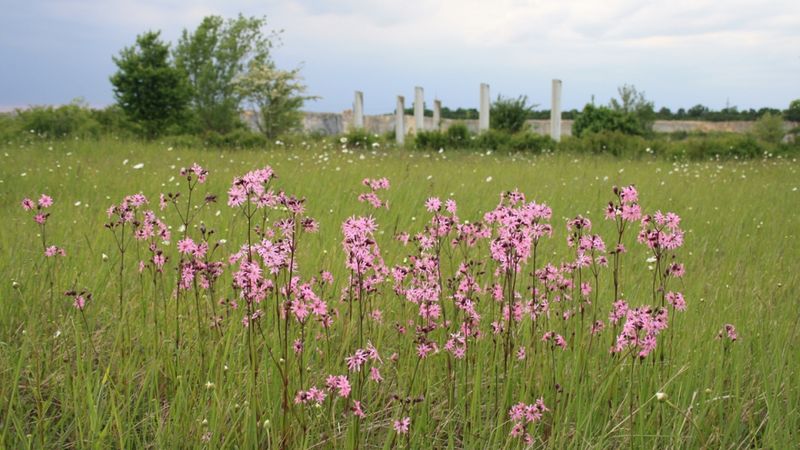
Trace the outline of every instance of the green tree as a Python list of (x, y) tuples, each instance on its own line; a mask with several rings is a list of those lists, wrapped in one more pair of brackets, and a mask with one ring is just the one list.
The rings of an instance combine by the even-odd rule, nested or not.
[(307, 100), (313, 100), (319, 97), (304, 95), (307, 88), (301, 81), (299, 68), (287, 71), (279, 69), (271, 62), (252, 61), (247, 72), (233, 81), (235, 91), (256, 114), (255, 126), (268, 138), (274, 138), (286, 132), (297, 129), (301, 123), (302, 115), (300, 110)]
[(240, 14), (237, 18), (225, 20), (218, 16), (207, 16), (192, 34), (185, 28), (175, 50), (176, 66), (186, 74), (191, 90), (191, 105), (193, 114), (199, 128), (225, 134), (241, 124), (239, 112), (242, 98), (233, 81), (244, 75), (251, 63), (262, 64), (270, 64), (270, 51), (277, 36), (277, 32), (265, 33), (266, 18), (245, 17)]
[(573, 123), (572, 132), (575, 136), (579, 137), (586, 134), (603, 132), (604, 131), (614, 131), (632, 135), (638, 135), (643, 134), (642, 128), (636, 117), (632, 114), (610, 108), (603, 106), (596, 106), (592, 104), (586, 104), (583, 110), (577, 116)]
[(137, 37), (135, 46), (125, 48), (113, 60), (118, 67), (118, 71), (110, 77), (116, 101), (128, 117), (136, 123), (144, 135), (150, 138), (160, 135), (170, 125), (178, 122), (184, 113), (188, 98), (188, 91), (184, 75), (169, 63), (169, 45), (159, 40), (160, 32), (149, 31)]
[(535, 105), (527, 105), (527, 96), (520, 96), (516, 99), (512, 98), (504, 98), (500, 95), (492, 105), (490, 119), (490, 128), (515, 133), (522, 130), (528, 117), (532, 112)]
[(800, 99), (796, 99), (791, 101), (788, 109), (784, 111), (784, 117), (786, 121), (800, 122)]
[(687, 116), (693, 118), (697, 118), (697, 119), (701, 118), (709, 113), (709, 108), (701, 104), (699, 104), (690, 108), (687, 112)]
[(638, 91), (634, 85), (626, 84), (618, 88), (619, 99), (611, 99), (609, 106), (613, 110), (620, 112), (629, 117), (628, 120), (635, 122), (638, 129), (634, 134), (645, 135), (652, 133), (652, 128), (656, 115), (653, 102), (646, 99), (644, 91)]
[(776, 144), (781, 142), (785, 134), (783, 126), (783, 119), (779, 114), (765, 113), (756, 121), (753, 127), (753, 134), (759, 139), (765, 142)]

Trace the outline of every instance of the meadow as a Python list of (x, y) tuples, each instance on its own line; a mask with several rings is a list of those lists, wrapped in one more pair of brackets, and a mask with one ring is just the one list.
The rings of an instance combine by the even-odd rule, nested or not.
[(793, 448), (800, 442), (799, 282), (800, 166), (794, 157), (681, 162), (655, 158), (622, 159), (601, 155), (410, 151), (381, 147), (355, 151), (338, 141), (275, 145), (266, 150), (180, 149), (161, 143), (69, 139), (0, 145), (0, 392), (0, 448)]

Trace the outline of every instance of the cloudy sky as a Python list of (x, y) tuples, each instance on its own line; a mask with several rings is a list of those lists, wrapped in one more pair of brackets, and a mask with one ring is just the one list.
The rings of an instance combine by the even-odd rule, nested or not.
[(427, 99), (438, 98), (448, 107), (477, 107), (480, 82), (489, 82), (493, 95), (527, 95), (531, 101), (549, 109), (550, 79), (563, 79), (563, 107), (580, 108), (594, 96), (597, 102), (605, 103), (624, 82), (635, 85), (660, 107), (687, 107), (700, 103), (716, 109), (729, 104), (744, 108), (768, 106), (785, 109), (791, 99), (800, 98), (800, 1), (796, 0), (531, 0), (339, 0), (199, 0), (0, 0), (0, 109), (36, 104), (61, 104), (81, 96), (94, 107), (114, 102), (108, 77), (116, 70), (111, 57), (135, 40), (136, 35), (149, 29), (162, 30), (163, 38), (175, 42), (183, 28), (194, 29), (206, 14), (265, 16), (273, 29), (284, 29), (283, 46), (274, 53), (277, 63), (287, 69), (301, 64), (310, 93), (323, 97), (306, 109), (317, 111), (340, 111), (352, 106), (353, 90), (363, 90), (367, 114), (393, 111), (395, 95), (405, 95), (409, 104), (415, 86), (424, 86)]

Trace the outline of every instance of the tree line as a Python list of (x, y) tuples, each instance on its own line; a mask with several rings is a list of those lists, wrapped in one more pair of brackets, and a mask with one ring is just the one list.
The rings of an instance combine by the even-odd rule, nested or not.
[(302, 117), (301, 110), (306, 101), (316, 98), (305, 94), (307, 89), (300, 76), (300, 68), (286, 70), (278, 68), (272, 56), (272, 50), (280, 41), (280, 31), (267, 30), (265, 18), (240, 16), (226, 20), (218, 16), (207, 16), (194, 31), (184, 30), (175, 47), (161, 39), (160, 31), (148, 31), (137, 36), (135, 44), (125, 48), (113, 59), (118, 69), (110, 78), (116, 103), (142, 136), (151, 138), (167, 134), (191, 134), (214, 133), (223, 135), (249, 126), (242, 118), (245, 110), (253, 113), (252, 124), (269, 139), (298, 127)]
[[(783, 110), (776, 108), (763, 107), (758, 109), (751, 108), (747, 109), (740, 109), (736, 106), (728, 106), (719, 110), (714, 110), (701, 104), (696, 105), (690, 108), (679, 108), (674, 111), (667, 107), (662, 107), (657, 110), (653, 109), (652, 116), (654, 120), (690, 120), (716, 122), (729, 121), (754, 121), (767, 114), (775, 116), (782, 116), (786, 121), (800, 122), (800, 99), (791, 102), (788, 108)], [(453, 109), (442, 106), (441, 111), (441, 118), (457, 120), (477, 120), (480, 112), (475, 108), (457, 108)], [(526, 111), (525, 120), (550, 120), (550, 109), (538, 109), (534, 107)], [(562, 110), (562, 120), (575, 120), (583, 110), (576, 109)], [(405, 113), (409, 115), (413, 114), (413, 108), (406, 108)], [(426, 109), (425, 114), (432, 117), (432, 110)]]

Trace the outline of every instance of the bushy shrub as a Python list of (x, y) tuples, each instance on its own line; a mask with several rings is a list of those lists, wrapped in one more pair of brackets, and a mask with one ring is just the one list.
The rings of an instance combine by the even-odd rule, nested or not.
[(461, 146), (465, 146), (469, 144), (470, 138), (470, 133), (468, 128), (466, 124), (459, 122), (453, 124), (447, 129), (446, 133), (449, 141), (454, 145)]
[[(655, 153), (650, 142), (641, 137), (629, 135), (618, 131), (601, 131), (599, 132), (589, 133), (579, 137), (564, 138), (558, 145), (559, 151), (569, 151), (583, 153), (591, 153), (598, 154), (607, 153), (615, 156), (638, 157), (649, 153)], [(650, 148), (650, 152), (646, 150)]]
[(437, 150), (443, 148), (456, 148), (464, 145), (461, 143), (451, 141), (448, 134), (443, 133), (439, 131), (419, 131), (416, 136), (414, 142), (416, 148), (420, 149)]
[(91, 109), (90, 113), (93, 119), (100, 125), (102, 133), (114, 134), (118, 136), (131, 136), (137, 133), (136, 124), (130, 121), (121, 108), (117, 105), (112, 105), (102, 109)]
[(342, 137), (346, 139), (344, 142), (348, 148), (363, 149), (368, 149), (372, 147), (374, 143), (380, 143), (380, 137), (363, 129), (353, 128)]
[(752, 131), (756, 138), (767, 143), (778, 144), (783, 140), (785, 133), (783, 126), (783, 118), (779, 115), (767, 113), (759, 118), (755, 123)]
[(237, 129), (229, 133), (223, 134), (219, 134), (215, 132), (207, 132), (205, 135), (205, 142), (210, 146), (232, 148), (262, 148), (267, 147), (268, 141), (264, 135), (244, 129)]
[(74, 101), (70, 104), (57, 107), (49, 106), (37, 106), (26, 109), (17, 109), (17, 120), (21, 129), (48, 138), (60, 138), (68, 136), (89, 137), (97, 137), (101, 131), (101, 125), (93, 116), (88, 107), (78, 101)]
[(22, 132), (19, 122), (13, 113), (0, 113), (0, 141), (8, 141), (13, 139)]
[(716, 157), (727, 158), (753, 158), (758, 157), (772, 150), (772, 146), (762, 144), (751, 135), (737, 134), (730, 134), (721, 136), (700, 138), (690, 138), (680, 144), (676, 144), (671, 154), (679, 154), (682, 149), (684, 154), (688, 159), (707, 159)]
[(530, 152), (539, 153), (546, 150), (552, 150), (555, 148), (556, 142), (548, 136), (529, 131), (522, 132), (512, 135), (508, 145), (510, 150), (522, 152)]
[(522, 131), (525, 125), (525, 122), (531, 113), (534, 105), (527, 105), (527, 96), (521, 96), (515, 99), (498, 96), (497, 100), (492, 105), (490, 119), (490, 128), (496, 130), (504, 131), (510, 133), (516, 133)]
[(529, 131), (512, 134), (504, 131), (491, 129), (474, 137), (470, 136), (466, 127), (458, 125), (454, 128), (450, 127), (446, 132), (434, 131), (419, 132), (414, 141), (415, 148), (435, 151), (443, 148), (450, 149), (465, 149), (525, 152), (532, 152), (536, 153), (555, 148), (555, 142), (549, 136), (545, 136)]
[(480, 150), (505, 150), (509, 149), (509, 143), (510, 145), (512, 135), (503, 131), (491, 129), (483, 132), (478, 135), (474, 142), (475, 147)]
[(784, 112), (784, 117), (786, 121), (800, 122), (800, 99), (796, 99), (791, 101), (789, 107)]
[(589, 133), (610, 132), (618, 132), (630, 135), (645, 135), (649, 133), (645, 125), (635, 114), (602, 106), (596, 106), (591, 104), (587, 104), (575, 120), (572, 127), (572, 134), (579, 137)]

